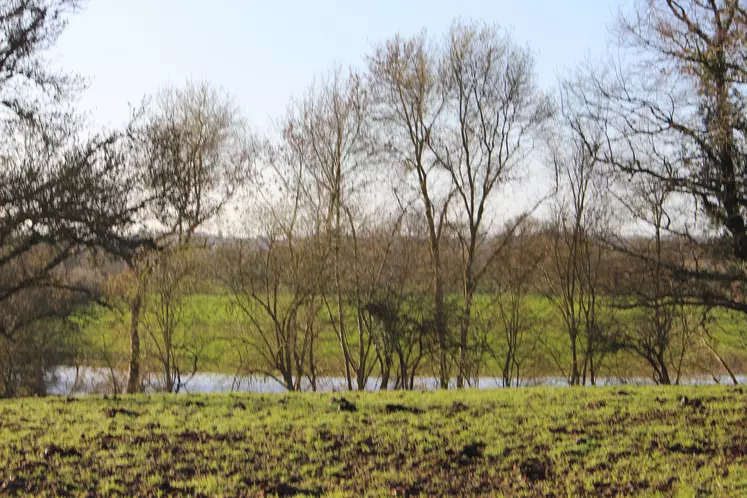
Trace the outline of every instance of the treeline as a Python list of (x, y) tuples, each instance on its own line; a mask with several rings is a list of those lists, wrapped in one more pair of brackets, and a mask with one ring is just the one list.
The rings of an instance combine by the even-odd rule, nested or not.
[[(417, 388), (417, 379), (438, 374), (440, 352), (435, 327), (427, 237), (412, 233), (407, 220), (381, 220), (379, 229), (342, 242), (338, 279), (329, 241), (323, 237), (270, 236), (254, 239), (203, 243), (172, 256), (149, 282), (149, 335), (149, 352), (144, 357), (151, 380), (175, 390), (197, 370), (215, 368), (210, 342), (223, 341), (239, 353), (226, 355), (223, 371), (271, 377), (290, 390), (323, 387), (320, 378), (343, 376), (348, 387)], [(631, 380), (642, 377), (663, 384), (675, 383), (692, 375), (720, 375), (744, 364), (744, 357), (722, 343), (721, 313), (709, 305), (693, 305), (681, 283), (656, 273), (657, 267), (597, 242), (589, 242), (579, 260), (575, 282), (568, 277), (572, 246), (558, 239), (558, 227), (549, 221), (524, 220), (519, 228), (505, 230), (485, 241), (485, 245), (501, 255), (491, 262), (481, 261), (487, 268), (472, 297), (466, 385), (474, 385), (479, 377), (499, 377), (503, 386), (515, 386), (541, 376), (561, 376), (571, 381), (575, 364), (580, 385), (596, 384), (600, 377)], [(442, 243), (447, 362), (453, 386), (464, 306), (461, 242), (450, 234)], [(227, 317), (199, 325), (196, 337), (193, 314), (209, 311), (199, 300), (208, 292)], [(670, 262), (681, 252), (672, 240), (663, 240), (660, 247)], [(203, 332), (209, 326), (220, 327), (220, 336)], [(168, 327), (160, 326), (170, 317), (184, 317)], [(593, 269), (580, 263), (594, 259)], [(344, 322), (342, 328), (336, 320), (341, 312)], [(168, 344), (170, 356), (162, 355)]]
[[(333, 69), (289, 105), (272, 138), (253, 135), (231, 97), (207, 82), (191, 82), (144, 97), (125, 129), (84, 136), (85, 122), (67, 109), (80, 87), (76, 78), (47, 69), (43, 54), (55, 42), (77, 2), (70, 0), (11, 0), (0, 3), (0, 73), (4, 134), (0, 196), (0, 319), (2, 388), (7, 395), (42, 391), (53, 367), (79, 354), (80, 312), (93, 302), (127, 315), (130, 345), (126, 392), (143, 390), (143, 328), (164, 390), (180, 390), (184, 374), (198, 370), (205, 338), (183, 341), (187, 297), (206, 290), (224, 296), (241, 332), (233, 343), (254, 362), (241, 370), (273, 376), (290, 390), (318, 383), (321, 339), (332, 333), (348, 389), (362, 388), (373, 375), (384, 387), (412, 388), (416, 375), (427, 370), (444, 387), (473, 385), (489, 357), (500, 362), (505, 386), (518, 384), (526, 358), (541, 348), (571, 385), (595, 384), (610, 357), (623, 351), (641, 359), (657, 384), (679, 382), (692, 350), (705, 350), (732, 374), (710, 331), (718, 310), (747, 311), (743, 295), (747, 241), (745, 183), (744, 56), (747, 13), (738, 2), (644, 2), (618, 18), (616, 57), (574, 70), (552, 90), (537, 84), (532, 52), (498, 27), (456, 20), (445, 35), (395, 36), (373, 47), (363, 71)], [(537, 325), (536, 296), (549, 300), (564, 341), (549, 341)], [(220, 243), (207, 242), (198, 232), (220, 219), (231, 236)], [(520, 204), (518, 192), (529, 192), (530, 200)]]

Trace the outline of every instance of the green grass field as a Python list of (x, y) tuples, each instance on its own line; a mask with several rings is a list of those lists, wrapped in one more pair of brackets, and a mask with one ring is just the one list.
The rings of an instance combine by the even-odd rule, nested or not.
[[(235, 374), (242, 365), (234, 341), (237, 335), (246, 334), (249, 328), (240, 326), (236, 313), (231, 313), (228, 298), (220, 295), (195, 295), (187, 298), (179, 332), (190, 342), (202, 341), (203, 349), (199, 363), (199, 370)], [(563, 374), (557, 367), (557, 360), (566, 365), (570, 362), (570, 352), (560, 316), (546, 297), (531, 296), (530, 307), (536, 323), (533, 331), (526, 334), (526, 340), (522, 354), (526, 359), (522, 368), (524, 377), (559, 376)], [(84, 361), (100, 366), (109, 362), (120, 368), (125, 368), (129, 349), (129, 315), (102, 308), (91, 308), (91, 314), (84, 321)], [(744, 332), (747, 318), (741, 314), (718, 311), (710, 327), (720, 353), (738, 373), (747, 371), (747, 336)], [(320, 375), (341, 376), (344, 371), (338, 342), (329, 324), (325, 310), (319, 314), (320, 336), (317, 355)], [(612, 377), (649, 377), (649, 371), (644, 363), (630, 352), (623, 351), (604, 358), (602, 375)], [(707, 368), (715, 368), (714, 358), (695, 343), (685, 362), (685, 372), (690, 375), (708, 375)], [(490, 377), (499, 375), (502, 367), (497, 359), (486, 354), (481, 375)], [(499, 327), (494, 327), (488, 334), (488, 341), (500, 355), (502, 347)], [(148, 334), (147, 316), (141, 332), (146, 353), (154, 350), (153, 343)], [(244, 351), (242, 355), (244, 365), (261, 365), (259, 355)], [(478, 296), (475, 307), (476, 313), (482, 313), (489, 306), (487, 296)], [(419, 374), (430, 375), (435, 374), (435, 366), (426, 360)], [(357, 337), (350, 337), (355, 348)]]
[(330, 394), (157, 395), (114, 398), (97, 397), (0, 400), (0, 494), (47, 496), (292, 496), (620, 496), (747, 496), (747, 395), (740, 387), (712, 386), (706, 387), (542, 388), (488, 391), (349, 393), (343, 395), (357, 410), (344, 412)]

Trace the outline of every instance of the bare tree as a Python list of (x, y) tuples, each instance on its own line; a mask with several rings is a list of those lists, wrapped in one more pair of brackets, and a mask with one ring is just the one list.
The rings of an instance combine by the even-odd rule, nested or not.
[(544, 258), (544, 253), (539, 243), (540, 227), (534, 220), (526, 220), (517, 229), (512, 222), (508, 224), (502, 236), (509, 240), (496, 240), (492, 243), (503, 248), (502, 257), (491, 265), (486, 277), (492, 297), (488, 310), (488, 327), (501, 331), (499, 345), (489, 344), (489, 354), (501, 364), (501, 376), (504, 387), (518, 385), (521, 379), (524, 363), (536, 348), (539, 321), (532, 303), (539, 267)]
[(230, 97), (208, 83), (188, 81), (183, 87), (166, 88), (152, 98), (144, 101), (140, 127), (135, 129), (135, 138), (142, 144), (139, 163), (145, 174), (146, 188), (152, 192), (151, 214), (166, 233), (176, 235), (179, 240), (188, 239), (198, 227), (219, 215), (246, 179), (253, 163), (254, 146), (246, 131), (238, 110)]
[(158, 254), (158, 262), (150, 276), (148, 288), (150, 295), (148, 311), (143, 317), (143, 325), (151, 340), (155, 360), (160, 364), (162, 371), (162, 381), (159, 386), (166, 392), (179, 392), (195, 374), (198, 370), (200, 361), (207, 346), (208, 337), (200, 336), (194, 318), (189, 319), (185, 312), (186, 300), (193, 293), (197, 286), (197, 273), (196, 269), (199, 258), (207, 256), (206, 249), (198, 247), (183, 247), (178, 246), (165, 249)]
[(692, 215), (685, 231), (704, 246), (707, 235), (716, 235), (711, 240), (712, 255), (697, 266), (689, 263), (679, 269), (679, 277), (692, 279), (700, 285), (691, 287), (693, 301), (747, 312), (740, 292), (734, 293), (734, 289), (743, 287), (745, 276), (743, 264), (747, 259), (747, 227), (745, 206), (745, 95), (744, 82), (747, 69), (745, 62), (747, 12), (740, 1), (656, 0), (638, 2), (636, 11), (621, 16), (618, 28), (621, 56), (605, 71), (593, 70), (573, 87), (573, 93), (586, 104), (585, 113), (605, 137), (599, 158), (625, 174), (646, 177), (666, 185), (673, 192), (691, 198)]
[(601, 314), (601, 283), (604, 248), (600, 243), (606, 224), (604, 207), (608, 202), (602, 163), (598, 157), (601, 140), (594, 127), (588, 128), (586, 121), (578, 116), (569, 97), (566, 83), (563, 95), (563, 113), (567, 134), (559, 134), (559, 141), (553, 145), (553, 161), (559, 192), (553, 211), (553, 220), (550, 228), (551, 254), (544, 270), (547, 284), (551, 292), (551, 300), (561, 317), (569, 339), (571, 356), (568, 378), (571, 385), (584, 384), (588, 374), (590, 381), (594, 384), (601, 360), (607, 352), (606, 325)]
[(448, 93), (439, 74), (440, 66), (439, 55), (431, 45), (424, 32), (417, 36), (407, 39), (398, 35), (376, 48), (368, 60), (371, 92), (374, 103), (374, 119), (382, 128), (381, 134), (384, 149), (389, 152), (396, 165), (415, 177), (416, 187), (427, 229), (432, 278), (432, 286), (434, 313), (434, 324), (438, 346), (438, 373), (440, 388), (448, 388), (450, 374), (449, 357), (450, 344), (447, 327), (441, 249), (442, 238), (446, 225), (449, 203), (454, 194), (450, 184), (438, 173), (438, 162), (431, 152), (430, 143), (434, 129), (447, 103)]
[(439, 162), (451, 178), (459, 204), (457, 214), (464, 229), (457, 232), (462, 248), (463, 309), (460, 330), (457, 387), (463, 387), (469, 380), (470, 323), (474, 294), (489, 264), (498, 254), (486, 250), (486, 229), (490, 223), (490, 204), (502, 191), (503, 186), (518, 175), (533, 147), (533, 140), (552, 112), (550, 101), (539, 91), (534, 74), (534, 61), (528, 50), (519, 46), (493, 26), (455, 22), (449, 32), (443, 69), (444, 87), (449, 93), (444, 115), (443, 129), (431, 134), (429, 143)]
[(32, 258), (35, 264), (20, 272), (10, 272), (7, 280), (0, 282), (0, 302), (25, 289), (55, 284), (60, 285), (58, 268), (72, 257), (90, 248), (104, 248), (117, 253), (139, 243), (126, 236), (141, 205), (130, 204), (132, 191), (117, 134), (96, 136), (84, 140), (79, 137), (81, 119), (65, 110), (65, 105), (77, 95), (82, 86), (77, 78), (52, 71), (45, 62), (45, 51), (54, 45), (65, 26), (68, 15), (76, 10), (78, 2), (61, 0), (6, 1), (0, 8), (0, 125), (3, 136), (0, 156), (0, 266), (13, 265), (17, 267)]
[[(369, 100), (360, 77), (352, 71), (347, 77), (337, 70), (317, 88), (312, 88), (302, 101), (291, 105), (287, 119), (283, 124), (285, 142), (295, 159), (306, 170), (306, 180), (310, 182), (305, 192), (311, 202), (317, 204), (322, 215), (325, 234), (331, 249), (333, 271), (331, 287), (335, 298), (334, 304), (329, 301), (326, 292), (321, 295), (339, 342), (344, 360), (347, 389), (353, 389), (353, 373), (358, 389), (364, 389), (374, 363), (371, 340), (365, 322), (359, 231), (361, 222), (356, 211), (356, 196), (361, 189), (365, 171), (370, 164), (373, 155), (369, 134)], [(346, 311), (348, 304), (352, 304), (357, 341), (351, 341)], [(354, 344), (358, 351), (350, 351)]]
[(319, 331), (317, 318), (322, 306), (321, 296), (324, 267), (320, 262), (327, 259), (328, 244), (319, 243), (326, 235), (320, 222), (321, 218), (305, 210), (304, 179), (305, 167), (287, 159), (296, 157), (293, 152), (282, 149), (272, 150), (268, 161), (269, 169), (266, 181), (279, 187), (283, 198), (274, 200), (261, 185), (256, 191), (262, 202), (260, 221), (266, 228), (256, 240), (245, 240), (221, 249), (219, 274), (226, 285), (231, 305), (246, 328), (235, 338), (237, 346), (245, 351), (246, 356), (259, 356), (259, 365), (244, 365), (244, 372), (258, 372), (276, 380), (289, 390), (301, 390), (304, 379), (308, 379), (312, 389), (316, 391), (318, 370), (316, 350)]
[[(131, 131), (135, 166), (144, 178), (142, 186), (148, 198), (150, 217), (160, 224), (159, 244), (163, 246), (174, 245), (184, 247), (188, 245), (196, 229), (219, 214), (232, 198), (250, 171), (253, 161), (253, 147), (233, 102), (218, 90), (206, 83), (189, 82), (182, 88), (167, 88), (154, 98), (145, 100)], [(136, 274), (136, 290), (130, 303), (130, 329), (131, 355), (127, 392), (137, 392), (140, 387), (140, 344), (139, 323), (148, 292), (148, 279), (157, 261), (146, 254), (132, 253), (125, 260), (130, 270)]]
[[(80, 329), (77, 321), (69, 319), (76, 307), (86, 302), (86, 294), (44, 286), (37, 288), (27, 288), (0, 302), (0, 324), (5, 332), (0, 337), (0, 397), (13, 397), (21, 395), (46, 395), (49, 382), (55, 379), (55, 369), (59, 364), (73, 365)], [(3, 268), (3, 275), (11, 269), (6, 264)], [(23, 268), (28, 268), (29, 264), (24, 264)]]
[(38, 320), (48, 320), (52, 315), (63, 317), (72, 310), (63, 302), (78, 302), (82, 296), (94, 297), (95, 290), (70, 279), (67, 273), (67, 263), (101, 249), (116, 255), (126, 254), (150, 242), (132, 235), (144, 202), (137, 195), (138, 174), (129, 169), (121, 134), (115, 133), (83, 137), (83, 121), (66, 107), (83, 88), (79, 78), (49, 69), (45, 52), (54, 45), (65, 27), (69, 15), (76, 11), (80, 3), (72, 0), (13, 0), (0, 4), (0, 129), (3, 136), (0, 155), (0, 304), (23, 296), (24, 301), (33, 302), (31, 296), (53, 287), (61, 292), (47, 294), (49, 299), (62, 299), (61, 303), (41, 306), (17, 316), (22, 322), (15, 320), (0, 326), (0, 334), (10, 340), (19, 330), (34, 331), (32, 324)]
[(422, 271), (422, 260), (428, 255), (423, 236), (424, 231), (407, 229), (407, 210), (404, 206), (400, 214), (392, 217), (391, 226), (383, 226), (378, 234), (374, 234), (372, 241), (379, 250), (371, 259), (375, 266), (375, 274), (370, 279), (365, 301), (366, 316), (381, 375), (381, 389), (413, 389), (416, 373), (432, 350), (428, 343), (433, 341), (432, 326), (433, 320), (428, 311), (429, 305), (427, 291), (418, 284), (418, 272)]
[(316, 364), (314, 358), (317, 339), (316, 316), (321, 306), (317, 292), (307, 287), (307, 282), (295, 280), (304, 263), (298, 259), (307, 256), (297, 240), (271, 235), (253, 247), (243, 242), (234, 247), (223, 249), (228, 257), (222, 265), (227, 274), (225, 280), (228, 287), (231, 304), (246, 329), (234, 339), (237, 346), (245, 349), (246, 356), (258, 357), (260, 361), (255, 365), (244, 365), (243, 371), (260, 373), (276, 380), (290, 391), (302, 390), (304, 380), (309, 379), (312, 389), (316, 387)]
[(619, 284), (616, 290), (620, 297), (616, 306), (637, 311), (621, 339), (624, 346), (632, 350), (651, 367), (653, 380), (658, 384), (679, 383), (684, 361), (695, 344), (696, 331), (701, 327), (697, 315), (703, 311), (688, 305), (686, 298), (688, 294), (687, 283), (673, 275), (671, 268), (685, 266), (689, 258), (688, 249), (698, 250), (687, 237), (673, 235), (671, 231), (683, 206), (677, 204), (672, 186), (642, 176), (628, 188), (628, 195), (623, 200), (628, 212), (649, 235), (640, 234), (636, 237), (616, 238), (613, 246), (625, 254), (628, 267), (625, 280)]

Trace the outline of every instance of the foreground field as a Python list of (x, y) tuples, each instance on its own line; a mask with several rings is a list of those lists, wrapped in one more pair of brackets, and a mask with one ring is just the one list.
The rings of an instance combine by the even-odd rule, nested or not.
[(350, 405), (331, 395), (305, 394), (271, 395), (145, 396), (116, 398), (68, 398), (26, 399), (0, 402), (0, 494), (63, 496), (125, 495), (282, 496), (296, 495), (381, 496), (441, 495), (586, 496), (627, 494), (701, 496), (743, 496), (747, 494), (747, 394), (736, 386), (664, 388), (645, 387), (570, 389), (544, 388), (483, 392), (344, 394)]

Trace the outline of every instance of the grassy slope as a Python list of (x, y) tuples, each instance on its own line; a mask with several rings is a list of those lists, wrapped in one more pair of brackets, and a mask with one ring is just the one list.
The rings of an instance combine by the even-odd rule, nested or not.
[[(230, 338), (242, 333), (235, 316), (229, 311), (227, 298), (219, 295), (196, 295), (188, 298), (183, 317), (184, 329), (207, 343), (201, 360), (200, 369), (205, 371), (236, 373), (239, 361)], [(569, 349), (560, 317), (547, 298), (535, 296), (529, 301), (544, 345), (538, 339), (539, 335), (527, 334), (527, 347), (531, 349), (525, 353), (528, 358), (524, 366), (524, 372), (530, 376), (546, 376), (561, 375), (555, 363), (547, 351), (547, 345), (561, 356), (560, 360), (565, 366), (569, 364)], [(86, 323), (84, 330), (86, 339), (91, 346), (91, 362), (101, 364), (105, 352), (119, 367), (125, 365), (129, 348), (129, 315), (98, 308)], [(744, 329), (745, 317), (735, 313), (718, 312), (712, 328), (719, 345), (720, 352), (737, 371), (743, 371), (747, 366), (747, 352), (745, 348), (745, 335), (739, 331)], [(322, 334), (317, 355), (323, 375), (343, 375), (343, 367), (338, 343), (330, 326), (322, 328)], [(640, 361), (629, 353), (624, 352), (605, 359), (606, 370), (603, 374), (613, 376), (619, 374), (649, 376), (648, 370)], [(493, 358), (486, 356), (483, 376), (500, 376), (500, 363)], [(486, 296), (478, 296), (474, 310), (479, 313), (489, 304)], [(494, 334), (488, 339), (500, 349), (501, 338)], [(697, 359), (702, 362), (713, 361), (703, 350)], [(145, 326), (143, 333), (146, 351), (151, 346)], [(436, 371), (427, 363), (421, 373), (425, 375)], [(329, 323), (325, 310), (320, 315), (320, 324)], [(351, 340), (354, 345), (358, 339), (351, 332)], [(250, 363), (258, 364), (261, 360), (254, 358)], [(349, 329), (354, 330), (354, 323), (350, 322)]]
[[(670, 388), (645, 387), (569, 389), (533, 388), (520, 390), (413, 393), (345, 394), (357, 407), (357, 412), (341, 412), (329, 403), (332, 395), (306, 394), (270, 395), (145, 396), (104, 399), (97, 397), (0, 400), (0, 494), (68, 495), (115, 495), (168, 494), (250, 496), (299, 493), (350, 496), (396, 496), (415, 495), (600, 496), (618, 494), (701, 496), (743, 496), (747, 494), (747, 424), (744, 418), (747, 396), (739, 387), (711, 386)], [(420, 410), (424, 413), (386, 413), (389, 402)]]

